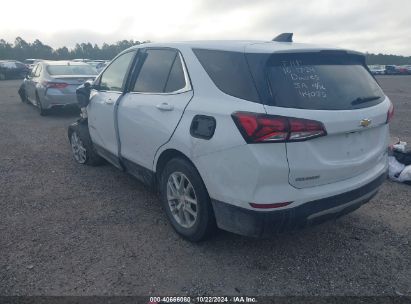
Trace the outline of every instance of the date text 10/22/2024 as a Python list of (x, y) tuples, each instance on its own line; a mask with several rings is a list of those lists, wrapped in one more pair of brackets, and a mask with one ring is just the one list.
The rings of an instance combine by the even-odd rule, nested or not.
[(258, 302), (257, 298), (253, 297), (243, 296), (234, 296), (230, 297), (224, 296), (198, 296), (194, 297), (186, 296), (172, 296), (168, 297), (150, 297), (148, 304), (167, 303), (224, 303), (256, 303)]

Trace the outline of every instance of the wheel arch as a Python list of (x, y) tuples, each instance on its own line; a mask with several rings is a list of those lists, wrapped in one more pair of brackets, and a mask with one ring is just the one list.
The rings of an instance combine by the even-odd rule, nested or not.
[[(217, 230), (217, 228), (214, 205), (211, 198), (203, 177), (197, 167), (191, 159), (186, 155), (180, 151), (176, 149), (172, 148), (168, 148), (161, 152), (159, 156), (155, 165), (156, 172), (155, 173), (155, 178), (157, 182), (158, 190), (162, 198), (166, 195), (164, 191), (161, 190), (161, 184), (166, 181), (161, 181), (161, 175), (168, 162), (173, 159), (179, 158), (184, 160), (188, 162), (197, 173), (200, 178), (200, 182), (202, 185), (205, 191), (204, 195), (206, 200), (205, 202), (208, 207), (206, 208), (208, 214), (208, 218), (207, 231), (199, 238), (188, 238), (191, 241), (199, 241), (205, 239), (210, 236), (214, 234)], [(175, 230), (180, 234), (182, 233), (172, 224)], [(184, 238), (187, 238), (185, 235)]]
[(192, 164), (196, 169), (198, 172), (198, 170), (192, 161), (183, 153), (177, 150), (172, 148), (165, 149), (167, 150), (162, 151), (158, 158), (157, 157), (157, 161), (155, 164), (155, 173), (157, 178), (159, 178), (167, 162), (174, 158), (182, 158), (186, 160)]
[(69, 125), (68, 129), (67, 130), (68, 139), (70, 140), (71, 135), (73, 131), (78, 125), (83, 124), (88, 126), (88, 122), (87, 119), (80, 119), (75, 122)]
[(155, 173), (156, 181), (159, 182), (161, 177), (161, 174), (164, 169), (166, 165), (171, 159), (176, 158), (181, 158), (187, 161), (192, 165), (199, 175), (208, 193), (207, 185), (205, 184), (204, 179), (201, 173), (191, 159), (179, 150), (172, 148), (168, 148), (161, 152), (154, 167), (155, 169)]
[(71, 136), (71, 135), (74, 129), (74, 124), (71, 124), (68, 128), (67, 133), (69, 141)]

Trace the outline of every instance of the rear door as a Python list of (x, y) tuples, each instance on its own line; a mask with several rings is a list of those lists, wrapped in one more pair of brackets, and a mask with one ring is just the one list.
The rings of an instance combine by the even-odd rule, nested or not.
[(168, 48), (148, 48), (140, 52), (136, 74), (136, 78), (131, 84), (129, 92), (125, 95), (120, 104), (118, 112), (118, 123), (121, 146), (121, 156), (130, 162), (151, 170), (153, 164), (154, 156), (158, 148), (169, 140), (175, 129), (186, 107), (193, 95), (188, 75), (181, 55), (177, 50)]
[(360, 55), (326, 53), (320, 53), (279, 54), (271, 56), (267, 63), (266, 72), (272, 96), (271, 104), (265, 106), (268, 114), (282, 115), (290, 117), (303, 118), (322, 122), (328, 135), (300, 142), (286, 142), (290, 184), (298, 188), (311, 187), (335, 182), (354, 177), (377, 166), (383, 167), (386, 162), (386, 152), (388, 144), (388, 136), (387, 113), (390, 103), (374, 79), (366, 69)]
[(97, 81), (96, 87), (91, 91), (90, 102), (88, 108), (88, 119), (90, 134), (93, 141), (96, 145), (99, 152), (111, 160), (115, 164), (119, 165), (117, 160), (118, 154), (118, 147), (115, 122), (115, 112), (116, 106), (123, 93), (124, 86), (133, 60), (135, 56), (136, 51), (129, 51), (117, 57), (104, 72)]

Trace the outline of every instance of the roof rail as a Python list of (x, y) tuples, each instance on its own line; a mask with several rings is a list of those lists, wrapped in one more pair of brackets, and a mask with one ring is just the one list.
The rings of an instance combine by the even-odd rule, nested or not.
[(281, 33), (281, 34), (272, 39), (272, 41), (281, 42), (293, 42), (292, 37), (293, 37), (293, 33)]

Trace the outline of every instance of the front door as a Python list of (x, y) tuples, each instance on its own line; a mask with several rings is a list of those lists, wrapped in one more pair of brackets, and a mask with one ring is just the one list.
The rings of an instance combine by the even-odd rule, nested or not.
[(131, 64), (135, 55), (136, 51), (131, 51), (123, 54), (114, 59), (100, 77), (91, 92), (90, 101), (88, 108), (88, 119), (90, 135), (94, 144), (101, 154), (116, 164), (116, 160), (118, 157), (118, 146), (117, 142), (115, 113), (116, 105), (120, 100), (123, 95), (123, 90)]

